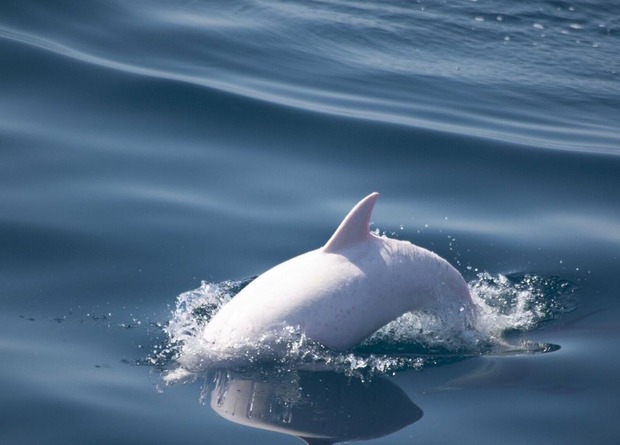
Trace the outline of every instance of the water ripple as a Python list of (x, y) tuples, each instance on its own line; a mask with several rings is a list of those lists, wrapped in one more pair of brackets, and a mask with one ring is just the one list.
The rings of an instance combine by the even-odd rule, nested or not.
[[(69, 12), (66, 20), (74, 19), (71, 26), (63, 27), (63, 17), (53, 16), (47, 28), (33, 29), (5, 18), (0, 25), (0, 37), (94, 65), (131, 74), (186, 83), (290, 107), (322, 113), (565, 150), (617, 154), (620, 141), (616, 112), (620, 97), (617, 62), (612, 53), (618, 42), (618, 22), (594, 8), (547, 4), (538, 10), (526, 5), (499, 4), (492, 7), (476, 2), (456, 2), (449, 5), (420, 2), (406, 6), (398, 2), (364, 2), (353, 5), (337, 1), (292, 2), (246, 1), (229, 6), (198, 2), (174, 3), (163, 1), (112, 5), (97, 23), (78, 9)], [(73, 23), (86, 20), (82, 27)]]

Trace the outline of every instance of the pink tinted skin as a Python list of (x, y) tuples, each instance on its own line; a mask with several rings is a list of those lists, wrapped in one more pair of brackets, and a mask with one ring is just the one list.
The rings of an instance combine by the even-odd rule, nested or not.
[[(300, 328), (309, 339), (335, 349), (348, 349), (358, 344), (378, 329), (407, 312), (419, 310), (431, 310), (438, 305), (450, 304), (462, 312), (470, 313), (473, 307), (467, 285), (458, 271), (442, 258), (427, 250), (407, 242), (374, 235), (369, 232), (369, 222), (379, 193), (373, 193), (365, 198), (352, 209), (325, 246), (288, 260), (262, 274), (224, 306), (205, 327), (203, 333), (204, 346), (212, 351), (232, 351), (257, 339), (276, 338), (280, 330), (288, 326)], [(181, 362), (190, 369), (200, 357), (200, 352), (195, 351)]]

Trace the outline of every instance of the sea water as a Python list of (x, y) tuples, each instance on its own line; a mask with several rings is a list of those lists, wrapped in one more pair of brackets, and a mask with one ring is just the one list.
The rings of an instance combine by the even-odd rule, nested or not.
[[(620, 206), (620, 9), (614, 2), (402, 1), (221, 1), (177, 0), (23, 2), (6, 0), (0, 5), (0, 355), (4, 388), (0, 393), (0, 442), (26, 444), (302, 443), (294, 435), (313, 443), (355, 440), (386, 444), (414, 443), (613, 444), (620, 442), (619, 328)], [(382, 192), (373, 217), (373, 230), (429, 248), (449, 261), (466, 277), (481, 315), (472, 337), (447, 335), (441, 314), (407, 314), (349, 352), (328, 351), (291, 334), (289, 354), (280, 362), (245, 370), (223, 369), (194, 376), (184, 384), (167, 384), (166, 376), (175, 370), (179, 343), (195, 340), (199, 327), (236, 291), (234, 286), (291, 257), (323, 245), (353, 204), (372, 191)]]

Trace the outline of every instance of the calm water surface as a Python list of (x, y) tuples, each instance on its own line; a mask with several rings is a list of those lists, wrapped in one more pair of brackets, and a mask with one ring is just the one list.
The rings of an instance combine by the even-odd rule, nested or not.
[[(404, 1), (90, 1), (4, 1), (0, 6), (0, 352), (3, 389), (0, 395), (0, 442), (22, 444), (110, 443), (159, 444), (301, 443), (296, 435), (316, 444), (352, 440), (380, 443), (564, 444), (619, 443), (620, 252), (620, 8), (612, 2)], [(426, 349), (421, 366), (376, 373), (368, 383), (341, 371), (219, 372), (191, 384), (165, 386), (159, 369), (175, 366), (157, 355), (168, 345), (165, 330), (179, 295), (201, 285), (251, 277), (288, 258), (324, 244), (347, 211), (362, 197), (375, 190), (381, 192), (372, 227), (431, 249), (452, 262), (472, 284), (483, 271), (493, 277), (527, 275), (570, 283), (570, 304), (556, 311), (551, 292), (536, 301), (549, 312), (517, 338), (560, 346), (554, 352), (489, 354), (446, 359)]]

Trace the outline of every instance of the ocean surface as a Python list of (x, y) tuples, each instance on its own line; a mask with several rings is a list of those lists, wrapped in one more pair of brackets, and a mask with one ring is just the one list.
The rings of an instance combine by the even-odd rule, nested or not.
[[(0, 444), (296, 444), (323, 444), (354, 440), (377, 444), (620, 444), (620, 4), (612, 1), (405, 0), (239, 0), (30, 1), (4, 0), (0, 4), (0, 394)], [(198, 374), (184, 384), (166, 379), (178, 366), (179, 344), (194, 336), (206, 319), (252, 277), (289, 258), (323, 245), (354, 204), (373, 190), (381, 193), (371, 225), (379, 234), (413, 242), (447, 258), (466, 278), (480, 308), (480, 332), (489, 340), (486, 348), (469, 348), (458, 338), (441, 338), (441, 320), (401, 320), (351, 352), (326, 351), (295, 343), (297, 355), (274, 365)]]

